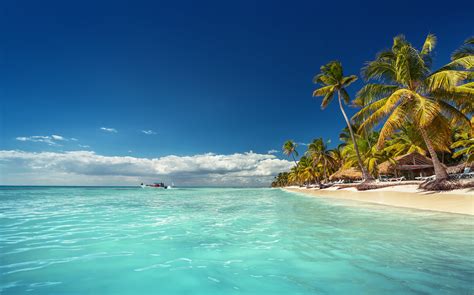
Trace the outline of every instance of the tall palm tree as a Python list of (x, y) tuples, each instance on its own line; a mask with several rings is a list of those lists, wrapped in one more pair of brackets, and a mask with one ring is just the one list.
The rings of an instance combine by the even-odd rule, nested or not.
[(320, 68), (321, 73), (314, 77), (313, 82), (322, 86), (313, 92), (313, 96), (323, 96), (323, 100), (321, 104), (321, 108), (324, 109), (327, 107), (337, 93), (340, 109), (350, 133), (358, 159), (358, 163), (365, 181), (372, 180), (374, 179), (366, 170), (361, 160), (351, 124), (346, 114), (343, 106), (343, 102), (348, 104), (350, 100), (349, 95), (346, 90), (348, 86), (357, 80), (357, 76), (353, 75), (345, 77), (343, 73), (343, 69), (341, 63), (338, 61), (332, 61)]
[(367, 116), (360, 128), (371, 127), (385, 120), (377, 144), (380, 149), (387, 138), (406, 123), (409, 122), (418, 128), (433, 162), (436, 178), (435, 182), (431, 184), (426, 188), (443, 189), (442, 182), (448, 178), (446, 170), (439, 160), (432, 142), (429, 136), (429, 131), (444, 132), (450, 129), (450, 125), (463, 124), (470, 125), (468, 118), (451, 104), (450, 98), (456, 94), (468, 98), (473, 98), (474, 92), (457, 86), (470, 76), (469, 72), (453, 66), (435, 72), (431, 71), (431, 55), (436, 43), (436, 37), (430, 33), (427, 37), (421, 50), (415, 48), (402, 36), (395, 37), (391, 49), (380, 52), (373, 61), (368, 62), (362, 71), (365, 80), (378, 80), (382, 83), (369, 83), (358, 92), (357, 96), (364, 97), (371, 102), (356, 114), (355, 118)]
[(296, 149), (297, 148), (297, 144), (293, 141), (291, 140), (287, 140), (282, 147), (283, 153), (289, 157), (291, 156), (294, 160), (296, 167), (298, 164), (295, 157), (296, 156), (298, 156), (298, 153)]
[(327, 181), (328, 175), (328, 169), (334, 167), (335, 161), (332, 157), (332, 155), (330, 151), (327, 147), (322, 138), (318, 138), (312, 141), (308, 146), (307, 155), (311, 160), (313, 168), (314, 167), (321, 163), (323, 170), (323, 177), (325, 181)]

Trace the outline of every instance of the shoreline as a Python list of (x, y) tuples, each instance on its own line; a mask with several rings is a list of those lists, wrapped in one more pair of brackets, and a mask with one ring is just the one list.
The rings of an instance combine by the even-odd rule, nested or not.
[(359, 191), (354, 188), (344, 188), (332, 187), (324, 189), (314, 188), (286, 187), (280, 188), (285, 191), (299, 193), (314, 197), (333, 198), (351, 200), (362, 202), (389, 206), (442, 212), (469, 215), (474, 216), (474, 189), (462, 189), (450, 191), (434, 192), (418, 190), (418, 185), (405, 185), (403, 186), (395, 186), (365, 191)]

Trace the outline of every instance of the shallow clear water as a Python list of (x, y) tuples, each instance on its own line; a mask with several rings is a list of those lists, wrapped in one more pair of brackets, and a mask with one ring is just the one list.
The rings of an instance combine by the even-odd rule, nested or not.
[(468, 294), (474, 292), (474, 218), (468, 216), (376, 206), (346, 201), (329, 200), (303, 196), (272, 189), (199, 189), (149, 190), (134, 188), (14, 188), (2, 187), (0, 191), (0, 294), (297, 294)]

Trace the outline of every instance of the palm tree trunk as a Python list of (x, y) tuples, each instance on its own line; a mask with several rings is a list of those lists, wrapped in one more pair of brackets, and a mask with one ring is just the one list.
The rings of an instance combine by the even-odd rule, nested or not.
[(298, 166), (298, 164), (295, 158), (294, 154), (292, 154), (292, 157), (294, 161), (296, 166)]
[(343, 107), (341, 98), (340, 91), (338, 91), (338, 98), (340, 109), (342, 113), (350, 132), (351, 138), (353, 142), (359, 166), (361, 170), (362, 174), (363, 177), (365, 181), (371, 181), (375, 179), (369, 174), (367, 170), (364, 166), (362, 162), (357, 144), (355, 138), (350, 122), (345, 112)]
[(327, 182), (327, 174), (326, 165), (326, 161), (325, 161), (323, 166), (324, 170), (323, 174), (324, 172), (324, 180), (326, 184)]
[(431, 142), (425, 129), (423, 128), (419, 128), (421, 134), (429, 152), (432, 160), (436, 177), (436, 181), (439, 181), (448, 179), (448, 175), (444, 166), (440, 162)]

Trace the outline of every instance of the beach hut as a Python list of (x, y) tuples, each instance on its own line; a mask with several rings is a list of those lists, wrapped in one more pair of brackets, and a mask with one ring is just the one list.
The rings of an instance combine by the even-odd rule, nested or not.
[(337, 180), (350, 180), (352, 181), (357, 180), (361, 180), (362, 178), (362, 174), (360, 170), (356, 168), (353, 167), (344, 169), (343, 167), (342, 167), (328, 178), (332, 181)]
[(427, 157), (416, 152), (407, 154), (394, 158), (394, 163), (389, 161), (385, 161), (378, 166), (378, 170), (380, 175), (394, 175), (397, 177), (403, 176), (407, 179), (414, 179), (417, 177), (423, 177), (430, 176), (434, 174), (434, 168), (431, 159)]
[(474, 171), (474, 162), (468, 163), (466, 163), (464, 162), (454, 166), (450, 166), (446, 169), (448, 174), (456, 174), (463, 173), (464, 169), (466, 168), (470, 168), (471, 171)]

